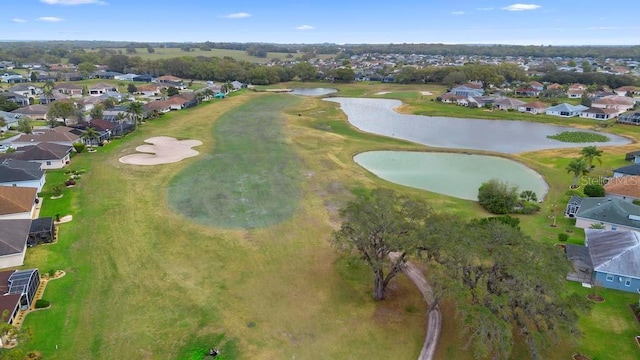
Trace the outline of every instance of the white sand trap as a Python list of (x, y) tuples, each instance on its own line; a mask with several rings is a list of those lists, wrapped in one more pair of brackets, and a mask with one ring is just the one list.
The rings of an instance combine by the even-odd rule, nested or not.
[(178, 140), (172, 137), (161, 136), (147, 139), (144, 141), (149, 144), (141, 145), (135, 149), (144, 154), (134, 154), (123, 156), (118, 160), (122, 163), (136, 165), (155, 165), (173, 163), (178, 162), (189, 157), (197, 156), (200, 153), (191, 147), (202, 145), (202, 142), (198, 140)]
[(420, 93), (423, 95), (429, 96), (434, 94), (433, 93), (429, 91), (422, 91)]
[(373, 95), (384, 95), (392, 93), (388, 91), (380, 91), (382, 92), (378, 92)]

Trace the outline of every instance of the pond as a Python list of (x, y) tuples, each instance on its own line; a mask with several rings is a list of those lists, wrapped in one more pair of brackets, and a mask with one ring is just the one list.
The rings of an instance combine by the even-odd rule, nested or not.
[(450, 153), (416, 152), (397, 151), (371, 151), (358, 154), (354, 158), (355, 162), (382, 179), (395, 183), (425, 190), (462, 199), (477, 201), (478, 190), (482, 183), (495, 178), (513, 185), (518, 186), (519, 192), (525, 190), (533, 190), (537, 195), (539, 199), (543, 199), (548, 190), (548, 186), (540, 174), (520, 163), (503, 158), (491, 156)]
[(568, 143), (546, 138), (550, 135), (555, 135), (564, 131), (575, 130), (574, 128), (522, 121), (510, 120), (486, 120), (399, 114), (393, 110), (402, 104), (400, 100), (382, 99), (352, 98), (343, 98), (337, 97), (323, 100), (339, 103), (352, 125), (364, 131), (406, 140), (434, 147), (483, 150), (507, 153), (516, 153), (546, 149), (559, 148), (582, 147), (591, 145), (606, 146), (624, 145), (631, 142), (626, 138), (611, 134), (605, 134), (612, 140), (608, 142), (594, 143)]
[(309, 96), (322, 96), (330, 94), (335, 93), (339, 90), (335, 89), (329, 88), (292, 88), (292, 90), (289, 94)]

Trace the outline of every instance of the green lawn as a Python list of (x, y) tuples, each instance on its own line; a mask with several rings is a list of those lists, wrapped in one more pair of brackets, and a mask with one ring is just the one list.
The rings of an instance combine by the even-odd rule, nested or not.
[[(385, 182), (352, 162), (353, 154), (368, 150), (430, 150), (422, 145), (363, 133), (350, 126), (336, 103), (289, 95), (242, 92), (223, 100), (166, 115), (143, 125), (138, 132), (99, 149), (96, 153), (82, 153), (72, 159), (72, 169), (87, 169), (74, 188), (65, 189), (63, 199), (48, 200), (51, 186), (67, 179), (62, 170), (48, 173), (42, 215), (73, 214), (73, 221), (60, 226), (60, 242), (28, 250), (25, 267), (66, 270), (67, 276), (49, 283), (44, 298), (52, 302), (52, 308), (28, 315), (24, 324), (33, 330), (35, 338), (23, 347), (42, 351), (47, 359), (92, 358), (182, 359), (191, 357), (199, 348), (220, 347), (227, 358), (287, 358), (314, 359), (320, 354), (328, 358), (416, 358), (424, 337), (425, 306), (414, 286), (402, 275), (392, 283), (388, 300), (374, 303), (370, 296), (371, 274), (358, 259), (339, 258), (327, 243), (331, 232), (339, 224), (338, 209), (359, 189), (383, 186), (429, 201), (435, 209), (473, 217), (488, 215), (475, 203)], [(274, 201), (284, 208), (295, 203), (294, 214), (274, 216), (266, 227), (239, 226), (232, 228), (201, 225), (180, 207), (174, 213), (169, 206), (175, 186), (182, 185), (182, 199), (232, 193), (235, 187), (228, 182), (247, 176), (256, 182), (260, 173), (266, 181), (283, 174)], [(571, 158), (578, 156), (579, 146), (574, 149), (550, 150), (510, 156), (542, 173), (551, 188), (539, 214), (521, 217), (523, 230), (535, 240), (554, 245), (558, 233), (571, 231), (569, 242), (582, 243), (583, 233), (562, 217), (571, 175), (564, 170)], [(634, 299), (634, 294), (603, 292), (607, 301), (594, 307), (594, 313), (582, 315), (579, 326), (585, 336), (576, 343), (560, 338), (561, 349), (551, 349), (544, 358), (563, 359), (577, 351), (602, 359), (612, 358), (602, 352), (607, 349), (622, 349), (621, 359), (635, 358), (627, 336), (639, 330), (630, 312), (621, 305)], [(133, 152), (146, 138), (160, 135), (202, 140), (201, 155), (176, 164), (139, 168), (117, 162), (119, 157)], [(406, 86), (395, 84), (333, 84), (343, 96), (370, 96), (386, 90), (408, 102), (399, 111), (431, 111), (440, 107), (418, 91), (442, 91), (442, 87), (427, 85)], [(445, 330), (437, 359), (470, 358), (464, 350), (453, 303), (445, 306)], [(636, 146), (605, 148), (602, 165), (595, 169), (603, 174), (624, 163), (623, 154)], [(256, 168), (280, 156), (287, 160), (283, 171), (262, 173)], [(639, 139), (640, 128), (614, 125), (606, 130)], [(288, 83), (278, 87), (330, 86), (324, 83)], [(484, 111), (444, 105), (472, 115), (484, 116)], [(223, 206), (212, 210), (228, 216), (241, 213)], [(517, 344), (514, 360), (528, 356), (522, 344)], [(590, 291), (571, 283), (566, 291), (584, 293)], [(552, 204), (556, 204), (557, 227), (551, 227)], [(594, 123), (586, 120), (569, 119), (584, 128)], [(246, 194), (262, 195), (256, 183)], [(565, 119), (534, 118), (561, 124)], [(234, 156), (247, 161), (232, 162)], [(504, 113), (521, 119), (518, 113)], [(222, 178), (232, 173), (232, 180)]]

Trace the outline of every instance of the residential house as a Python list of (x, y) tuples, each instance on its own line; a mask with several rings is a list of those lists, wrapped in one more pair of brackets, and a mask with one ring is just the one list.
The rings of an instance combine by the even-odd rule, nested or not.
[(566, 250), (567, 258), (573, 262), (574, 270), (568, 275), (566, 279), (597, 286), (629, 292), (636, 293), (640, 290), (640, 234), (634, 231), (618, 231), (585, 229), (585, 246), (567, 244)]
[(6, 310), (8, 314), (7, 318), (1, 320), (12, 324), (20, 309), (23, 308), (33, 308), (40, 284), (40, 275), (37, 269), (29, 269), (25, 270), (9, 270), (0, 272), (0, 314)]
[(518, 111), (520, 112), (524, 112), (528, 113), (535, 114), (545, 113), (549, 107), (548, 105), (542, 102), (537, 101), (535, 102), (526, 103), (518, 107)]
[(632, 176), (640, 175), (640, 164), (635, 164), (631, 165), (618, 168), (613, 171), (613, 177)]
[(175, 87), (180, 89), (184, 89), (185, 87), (182, 79), (181, 78), (169, 75), (164, 75), (166, 76), (161, 76), (156, 79), (157, 82), (165, 85)]
[(537, 81), (530, 81), (528, 86), (538, 91), (542, 91), (544, 89), (544, 85), (541, 83)]
[(14, 93), (21, 95), (25, 97), (33, 97), (43, 92), (40, 88), (31, 85), (23, 84), (18, 84), (20, 85), (16, 85), (9, 88), (8, 91)]
[(12, 146), (15, 148), (26, 146), (30, 146), (45, 142), (53, 143), (70, 147), (72, 147), (74, 143), (81, 142), (79, 134), (74, 134), (74, 129), (66, 126), (59, 126), (51, 129), (36, 130), (31, 134), (22, 134), (16, 139), (12, 141)]
[(156, 79), (151, 75), (147, 74), (143, 74), (135, 77), (133, 79), (134, 82), (152, 82)]
[(13, 73), (5, 73), (1, 75), (0, 76), (0, 82), (11, 83), (18, 83), (27, 82), (27, 79), (25, 78), (21, 75)]
[(494, 102), (494, 107), (498, 108), (500, 110), (516, 110), (525, 105), (526, 103), (523, 101), (517, 99), (509, 98), (504, 98)]
[(582, 84), (573, 84), (568, 86), (567, 95), (570, 98), (582, 98), (583, 94), (587, 90), (587, 86)]
[(562, 85), (561, 85), (557, 83), (553, 83), (546, 86), (546, 90), (561, 90), (563, 89)]
[(587, 110), (588, 107), (581, 105), (572, 105), (567, 103), (564, 103), (554, 106), (548, 108), (545, 113), (549, 115), (564, 117), (572, 117), (578, 115), (583, 111)]
[(241, 89), (247, 86), (241, 82), (236, 80), (236, 81), (231, 82), (232, 87), (233, 91), (236, 91)]
[(457, 103), (459, 100), (464, 99), (464, 96), (460, 95), (456, 95), (452, 93), (451, 92), (443, 94), (440, 98), (442, 103)]
[(606, 120), (614, 118), (619, 114), (615, 109), (609, 108), (605, 108), (591, 107), (579, 114), (579, 116), (583, 118), (587, 118), (599, 120)]
[(123, 75), (122, 73), (111, 71), (97, 71), (93, 73), (92, 72), (91, 77), (97, 79), (110, 79), (112, 80)]
[(37, 199), (37, 189), (32, 187), (26, 187), (0, 186), (0, 220), (19, 219), (32, 219), (35, 215)]
[(19, 114), (23, 117), (27, 117), (33, 120), (46, 120), (46, 115), (48, 111), (48, 105), (37, 104), (35, 105), (31, 105), (13, 110), (12, 113), (15, 114)]
[(587, 198), (583, 198), (580, 207), (575, 215), (576, 221), (575, 227), (587, 229), (594, 225), (601, 226), (608, 230), (631, 230), (640, 231), (640, 206), (616, 198), (598, 197), (591, 197)]
[(459, 105), (463, 100), (467, 102), (465, 106), (469, 106), (479, 108), (494, 104), (496, 100), (494, 97), (484, 96), (478, 96), (474, 97), (470, 97), (465, 99), (464, 98), (459, 101)]
[(79, 81), (84, 80), (82, 73), (75, 71), (71, 72), (58, 72), (56, 73), (56, 77), (58, 81), (66, 81), (64, 82), (73, 81)]
[(640, 199), (640, 176), (632, 176), (623, 176), (611, 178), (604, 186), (606, 196), (608, 197), (617, 198), (628, 201), (632, 201), (636, 199)]
[(635, 112), (630, 112), (622, 114), (618, 116), (617, 121), (619, 123), (625, 124), (640, 125), (640, 111), (633, 111)]
[(72, 97), (78, 97), (82, 96), (83, 90), (83, 88), (79, 86), (73, 84), (65, 83), (61, 83), (56, 85), (55, 85), (53, 89), (52, 88), (53, 92), (57, 92), (59, 93), (68, 95)]
[(125, 81), (134, 81), (134, 79), (138, 76), (137, 74), (129, 73), (127, 74), (123, 74), (114, 76), (115, 81), (116, 80)]
[(172, 96), (165, 100), (169, 105), (171, 110), (179, 110), (191, 107), (197, 105), (197, 98), (195, 92), (188, 92), (186, 93), (182, 93), (178, 95)]
[(64, 168), (63, 167), (70, 163), (70, 153), (74, 150), (72, 146), (58, 144), (50, 142), (41, 142), (35, 145), (30, 145), (17, 148), (15, 152), (3, 156), (3, 158), (10, 158), (25, 161), (37, 162), (40, 163), (43, 170), (56, 169)]
[(25, 255), (27, 246), (27, 242), (32, 219), (11, 219), (9, 220), (0, 220), (0, 269), (15, 267), (23, 265)]
[(143, 85), (137, 86), (137, 94), (142, 95), (146, 97), (154, 96), (160, 94), (161, 90), (164, 86), (165, 85), (157, 84), (146, 84), (148, 85)]
[(86, 96), (76, 100), (76, 103), (82, 111), (89, 112), (97, 105), (101, 103), (105, 100), (103, 97), (99, 96)]
[(615, 109), (618, 115), (633, 108), (634, 104), (634, 100), (629, 97), (614, 95), (603, 97), (592, 102), (592, 107), (607, 109)]
[(640, 96), (640, 87), (634, 86), (624, 86), (617, 88), (614, 90), (617, 95), (622, 96), (627, 96), (625, 95), (630, 94), (633, 96)]
[(53, 92), (50, 94), (41, 94), (39, 97), (39, 103), (44, 105), (52, 103), (52, 102), (61, 100), (72, 101), (71, 96), (63, 93), (57, 92)]
[(40, 192), (45, 183), (45, 174), (41, 168), (41, 164), (37, 163), (11, 159), (0, 159), (0, 186), (21, 187), (31, 187), (36, 188), (38, 192)]
[(449, 91), (455, 95), (465, 96), (463, 97), (484, 96), (484, 91), (480, 85), (469, 83), (461, 85), (452, 88), (452, 89)]
[(0, 92), (0, 96), (6, 99), (15, 103), (19, 106), (22, 107), (29, 106), (30, 103), (29, 98), (20, 94), (11, 92)]
[(88, 94), (91, 96), (98, 96), (109, 93), (109, 92), (113, 92), (117, 93), (118, 91), (116, 87), (112, 85), (103, 83), (100, 83), (93, 85), (88, 88)]
[(107, 109), (103, 111), (103, 120), (114, 122), (119, 122), (117, 121), (123, 120), (126, 122), (130, 121), (130, 115), (127, 110), (126, 106), (118, 105)]
[(515, 95), (524, 96), (529, 96), (531, 97), (540, 95), (541, 89), (537, 89), (533, 87), (529, 86), (525, 87), (517, 88), (514, 92)]
[(21, 114), (17, 114), (0, 110), (0, 117), (3, 118), (6, 124), (5, 126), (0, 126), (0, 131), (5, 131), (9, 129), (11, 127), (17, 126), (18, 121), (22, 116)]

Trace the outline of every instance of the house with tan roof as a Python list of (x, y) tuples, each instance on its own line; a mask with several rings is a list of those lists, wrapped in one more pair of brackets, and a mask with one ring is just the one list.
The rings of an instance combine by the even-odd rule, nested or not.
[(183, 88), (184, 86), (183, 79), (180, 78), (175, 76), (168, 75), (164, 75), (157, 78), (156, 80), (158, 83), (165, 84), (169, 86), (173, 86), (179, 88)]
[(11, 113), (15, 114), (19, 114), (24, 117), (27, 117), (33, 120), (46, 120), (46, 115), (49, 109), (47, 105), (35, 104), (36, 105), (31, 105), (13, 110)]
[(567, 95), (570, 98), (582, 98), (583, 94), (587, 90), (587, 86), (583, 84), (573, 84), (568, 86)]
[(635, 96), (640, 96), (640, 87), (634, 86), (624, 86), (617, 88), (614, 90), (617, 95), (621, 96), (625, 96), (629, 93), (630, 93)]
[(37, 189), (32, 187), (14, 187), (0, 186), (0, 220), (15, 219), (31, 219), (34, 217), (35, 213), (37, 198)]
[(636, 199), (640, 199), (640, 176), (634, 175), (624, 176), (611, 178), (604, 186), (606, 197), (615, 197), (624, 200), (631, 201)]
[(545, 113), (546, 111), (549, 107), (548, 105), (542, 102), (536, 101), (537, 102), (532, 102), (523, 104), (519, 106), (517, 110), (520, 112), (524, 112), (528, 113), (535, 114)]
[(82, 96), (83, 88), (77, 85), (68, 83), (61, 83), (56, 85), (55, 85), (52, 90), (59, 93), (64, 94), (75, 97), (76, 96)]
[(592, 107), (607, 109), (615, 109), (619, 115), (620, 114), (629, 110), (632, 109), (635, 103), (633, 99), (625, 96), (611, 95), (610, 96), (606, 96), (596, 100), (592, 102)]
[(16, 139), (12, 141), (12, 147), (17, 148), (19, 147), (36, 145), (43, 142), (48, 142), (58, 144), (60, 145), (73, 146), (74, 143), (81, 142), (80, 136), (73, 133), (74, 129), (64, 126), (60, 126), (52, 129), (40, 130), (31, 134), (22, 134)]
[(109, 84), (103, 83), (99, 83), (93, 85), (88, 88), (88, 95), (93, 96), (99, 96), (105, 94), (111, 93), (118, 92), (117, 88), (114, 86)]
[(587, 118), (599, 120), (606, 120), (614, 118), (619, 114), (615, 109), (607, 108), (590, 107), (579, 114), (579, 116), (583, 118)]

